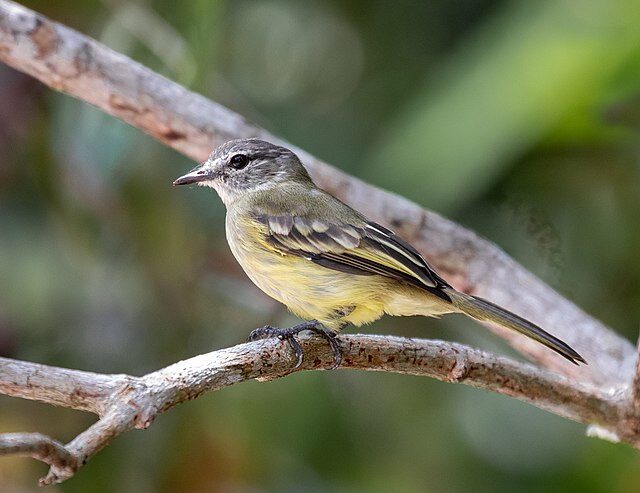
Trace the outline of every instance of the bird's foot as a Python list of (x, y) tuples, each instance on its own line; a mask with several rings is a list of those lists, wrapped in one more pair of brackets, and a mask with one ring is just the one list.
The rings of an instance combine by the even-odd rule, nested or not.
[(304, 322), (288, 328), (279, 328), (270, 326), (266, 326), (252, 330), (247, 341), (254, 341), (261, 338), (277, 337), (279, 339), (289, 343), (297, 358), (297, 362), (294, 369), (300, 368), (304, 358), (304, 352), (296, 337), (301, 331), (311, 331), (323, 338), (328, 342), (332, 350), (334, 357), (334, 364), (328, 369), (333, 370), (340, 366), (342, 357), (338, 343), (336, 333), (326, 328), (319, 322), (315, 321)]

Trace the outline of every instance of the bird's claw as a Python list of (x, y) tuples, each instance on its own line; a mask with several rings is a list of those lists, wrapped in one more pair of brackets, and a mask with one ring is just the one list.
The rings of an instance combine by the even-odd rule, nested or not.
[(297, 361), (294, 370), (299, 368), (302, 364), (304, 359), (304, 352), (299, 342), (295, 337), (301, 332), (307, 330), (315, 333), (326, 340), (329, 344), (332, 350), (334, 357), (334, 363), (328, 370), (333, 370), (340, 366), (342, 357), (338, 343), (336, 334), (316, 321), (305, 322), (288, 328), (279, 328), (270, 326), (266, 326), (255, 329), (249, 334), (248, 339), (249, 342), (262, 338), (276, 337), (283, 341), (287, 341), (296, 355)]

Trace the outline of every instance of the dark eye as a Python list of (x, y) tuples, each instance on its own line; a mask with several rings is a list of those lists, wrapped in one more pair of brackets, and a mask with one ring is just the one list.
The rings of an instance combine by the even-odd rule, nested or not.
[(249, 158), (246, 155), (242, 154), (236, 154), (229, 159), (229, 165), (236, 169), (241, 169), (245, 167), (246, 167), (249, 162)]

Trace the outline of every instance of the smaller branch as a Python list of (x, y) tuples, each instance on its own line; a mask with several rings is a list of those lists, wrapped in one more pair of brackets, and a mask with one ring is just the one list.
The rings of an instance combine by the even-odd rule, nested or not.
[[(248, 380), (272, 380), (289, 374), (296, 363), (296, 358), (287, 343), (276, 339), (266, 339), (219, 350), (187, 359), (141, 377), (125, 375), (105, 375), (4, 359), (0, 360), (0, 392), (99, 414), (100, 419), (68, 444), (63, 445), (50, 438), (37, 434), (0, 435), (0, 454), (28, 455), (51, 465), (50, 471), (40, 484), (59, 483), (75, 474), (76, 470), (119, 435), (134, 428), (147, 429), (158, 415), (183, 402), (196, 398), (204, 392), (217, 390)], [(590, 425), (604, 436), (640, 446), (639, 433), (624, 419), (628, 403), (626, 392), (611, 392), (591, 384), (583, 383), (532, 365), (497, 356), (460, 344), (434, 340), (418, 340), (388, 336), (346, 335), (339, 336), (343, 364), (340, 369), (354, 369), (426, 376), (447, 382), (460, 383), (510, 396), (567, 418)], [(304, 336), (299, 339), (306, 357), (299, 370), (329, 369), (333, 364), (333, 353), (322, 338)]]
[(28, 456), (46, 463), (50, 466), (50, 471), (46, 478), (42, 478), (39, 483), (41, 486), (64, 480), (72, 476), (78, 468), (78, 464), (75, 457), (64, 445), (59, 442), (39, 433), (7, 433), (0, 435), (0, 455), (9, 455)]

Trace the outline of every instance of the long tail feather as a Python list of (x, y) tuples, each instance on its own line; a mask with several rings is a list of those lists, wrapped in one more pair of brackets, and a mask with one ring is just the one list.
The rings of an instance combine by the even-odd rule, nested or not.
[(482, 321), (489, 321), (518, 332), (542, 344), (555, 351), (574, 364), (586, 363), (583, 357), (563, 341), (555, 337), (536, 325), (523, 318), (481, 298), (469, 295), (450, 289), (444, 290), (450, 298), (454, 306), (472, 318)]

